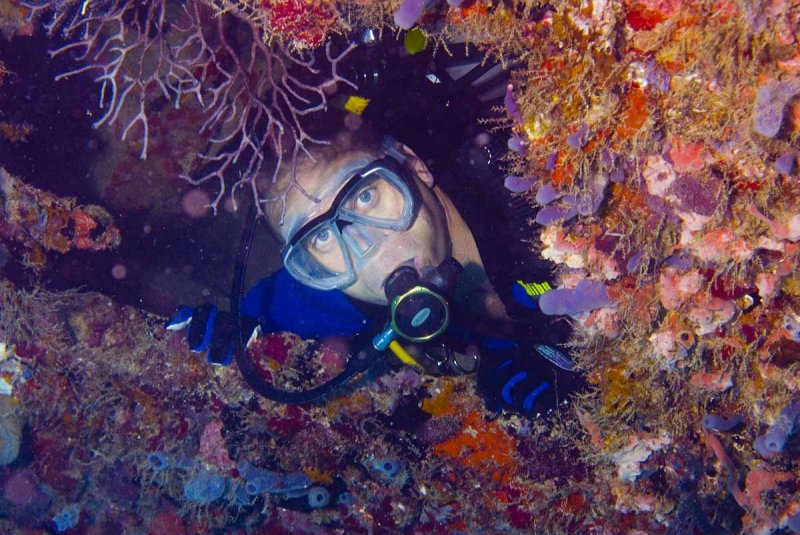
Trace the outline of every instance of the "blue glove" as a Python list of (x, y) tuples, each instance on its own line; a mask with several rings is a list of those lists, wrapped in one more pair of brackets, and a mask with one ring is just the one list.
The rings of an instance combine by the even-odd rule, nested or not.
[(215, 305), (206, 303), (194, 308), (186, 306), (181, 307), (176, 315), (167, 324), (166, 329), (171, 330), (179, 330), (187, 327), (187, 340), (190, 351), (200, 353), (208, 351), (208, 361), (214, 364), (227, 365), (233, 360), (233, 336), (239, 333), (235, 324), (233, 315), (228, 312), (219, 311)]
[(489, 409), (494, 410), (512, 410), (526, 415), (547, 414), (571, 391), (579, 384), (579, 377), (570, 372), (572, 364), (571, 360), (560, 351), (551, 346), (535, 345), (534, 350), (526, 353), (520, 350), (490, 352), (481, 354), (481, 364), (478, 374), (478, 387)]

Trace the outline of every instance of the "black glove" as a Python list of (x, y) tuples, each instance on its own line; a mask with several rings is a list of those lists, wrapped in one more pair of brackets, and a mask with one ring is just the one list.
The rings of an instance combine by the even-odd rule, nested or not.
[(234, 336), (238, 334), (238, 327), (235, 323), (233, 315), (228, 312), (218, 310), (216, 305), (206, 303), (194, 308), (186, 306), (181, 307), (175, 316), (167, 324), (166, 329), (171, 330), (179, 330), (187, 326), (187, 340), (190, 351), (200, 353), (208, 351), (208, 359), (212, 364), (227, 365), (232, 361)]
[[(552, 352), (562, 353), (548, 345), (551, 354), (544, 358), (538, 346), (528, 351), (523, 351), (519, 348), (481, 354), (481, 365), (478, 371), (478, 387), (489, 409), (494, 410), (506, 409), (532, 416), (550, 413), (559, 403), (564, 404), (568, 394), (579, 386), (580, 380), (578, 375), (561, 367), (553, 365)], [(569, 362), (569, 358), (561, 354), (564, 361)]]

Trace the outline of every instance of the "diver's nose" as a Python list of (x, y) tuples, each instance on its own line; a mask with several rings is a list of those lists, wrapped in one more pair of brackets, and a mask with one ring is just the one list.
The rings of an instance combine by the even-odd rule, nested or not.
[(359, 256), (366, 256), (376, 249), (379, 244), (380, 236), (376, 236), (375, 229), (370, 229), (362, 225), (355, 223), (344, 226), (341, 230), (342, 235), (350, 249)]

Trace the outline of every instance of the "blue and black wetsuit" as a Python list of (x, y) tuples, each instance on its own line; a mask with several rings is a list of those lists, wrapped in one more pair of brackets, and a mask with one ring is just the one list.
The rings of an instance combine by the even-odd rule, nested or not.
[[(570, 327), (567, 320), (543, 315), (536, 305), (537, 291), (525, 292), (526, 288), (549, 289), (554, 266), (534, 253), (532, 242), (536, 229), (530, 226), (536, 210), (525, 200), (503, 189), (503, 178), (492, 161), (492, 151), (499, 152), (496, 147), (466, 147), (457, 160), (460, 164), (441, 176), (439, 183), (451, 198), (473, 233), (489, 279), (504, 303), (512, 322), (491, 322), (454, 311), (450, 327), (444, 337), (445, 342), (462, 349), (471, 343), (481, 347), (481, 364), (478, 370), (478, 382), (487, 404), (493, 408), (508, 408), (525, 412), (542, 412), (556, 403), (556, 398), (574, 388), (575, 375), (555, 367), (533, 348), (538, 345), (556, 347), (568, 341)], [(385, 320), (385, 308), (353, 301), (338, 290), (322, 291), (302, 285), (282, 269), (252, 288), (242, 302), (242, 315), (256, 318), (265, 332), (290, 331), (304, 338), (322, 338), (332, 336), (352, 336), (364, 330), (370, 323)]]

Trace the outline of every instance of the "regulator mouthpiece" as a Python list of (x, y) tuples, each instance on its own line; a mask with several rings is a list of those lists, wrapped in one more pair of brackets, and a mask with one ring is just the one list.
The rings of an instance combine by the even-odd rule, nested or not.
[(435, 269), (420, 278), (416, 270), (409, 266), (402, 266), (396, 270), (387, 278), (384, 287), (390, 310), (390, 327), (394, 334), (415, 343), (428, 341), (444, 332), (449, 322), (448, 298), (453, 294), (456, 281), (463, 268), (454, 258), (448, 258)]

